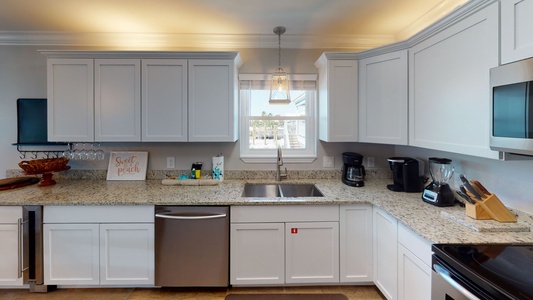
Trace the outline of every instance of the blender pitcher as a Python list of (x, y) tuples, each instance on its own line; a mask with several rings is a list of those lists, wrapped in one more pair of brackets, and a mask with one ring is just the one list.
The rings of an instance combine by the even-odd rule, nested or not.
[(448, 183), (448, 182), (453, 175), (454, 170), (451, 159), (444, 158), (430, 157), (429, 160), (429, 170), (433, 181), (424, 189), (422, 196), (423, 201), (438, 206), (453, 206), (455, 201), (455, 197)]

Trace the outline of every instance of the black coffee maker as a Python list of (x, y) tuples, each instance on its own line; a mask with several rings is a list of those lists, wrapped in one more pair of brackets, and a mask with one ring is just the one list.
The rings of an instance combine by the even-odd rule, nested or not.
[(354, 152), (344, 152), (342, 155), (343, 159), (342, 176), (342, 182), (349, 186), (362, 187), (364, 186), (364, 177), (366, 174), (364, 166), (362, 165), (363, 157), (362, 155)]
[(393, 173), (393, 184), (387, 185), (387, 188), (392, 191), (415, 192), (422, 192), (424, 187), (423, 184), (424, 183), (423, 166), (419, 165), (422, 163), (416, 159), (408, 157), (392, 157), (387, 160)]

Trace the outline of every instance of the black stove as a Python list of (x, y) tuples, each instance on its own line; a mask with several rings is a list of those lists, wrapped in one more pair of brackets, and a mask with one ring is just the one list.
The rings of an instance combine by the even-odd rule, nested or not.
[(437, 263), (445, 266), (461, 284), (481, 299), (533, 299), (533, 245), (517, 244), (436, 244), (432, 246), (433, 253), (433, 264)]

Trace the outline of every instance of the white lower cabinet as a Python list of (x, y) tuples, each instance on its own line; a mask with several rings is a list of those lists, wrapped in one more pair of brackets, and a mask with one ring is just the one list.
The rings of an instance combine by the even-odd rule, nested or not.
[(374, 282), (386, 298), (390, 300), (424, 300), (431, 299), (431, 243), (419, 236), (381, 209), (374, 207)]
[(153, 285), (154, 281), (154, 224), (100, 224), (100, 285), (106, 285), (126, 284)]
[(286, 283), (322, 283), (339, 282), (339, 222), (310, 222), (308, 223), (287, 223), (285, 228), (286, 250)]
[[(144, 207), (59, 207), (44, 207), (44, 237), (43, 244), (44, 266), (44, 284), (49, 285), (121, 285), (154, 286), (154, 240), (153, 207), (148, 206)], [(74, 219), (78, 219), (80, 223), (75, 223)]]
[(8, 207), (0, 207), (0, 286), (23, 286), (23, 278), (18, 276), (19, 272), (19, 259), (21, 254), (19, 245), (20, 229), (17, 220), (22, 218), (22, 207), (18, 206), (10, 206)]
[(43, 228), (44, 232), (44, 247), (43, 251), (44, 257), (44, 283), (47, 285), (68, 284), (77, 285), (99, 285), (99, 224), (44, 224)]
[(361, 205), (340, 205), (339, 239), (340, 251), (340, 282), (349, 283), (371, 283), (373, 280), (372, 255), (372, 205)]
[(231, 233), (230, 258), (231, 266), (230, 277), (231, 284), (241, 285), (252, 284), (283, 284), (285, 281), (285, 223), (244, 223), (242, 224), (231, 224)]
[(281, 206), (231, 206), (230, 284), (237, 285), (295, 284), (339, 282), (339, 206), (335, 205), (285, 205)]
[(398, 300), (420, 300), (431, 299), (431, 258), (432, 252), (430, 243), (415, 234), (411, 230), (400, 224), (398, 227)]
[(397, 220), (382, 210), (374, 207), (373, 214), (373, 225), (374, 265), (374, 283), (388, 300), (397, 299)]

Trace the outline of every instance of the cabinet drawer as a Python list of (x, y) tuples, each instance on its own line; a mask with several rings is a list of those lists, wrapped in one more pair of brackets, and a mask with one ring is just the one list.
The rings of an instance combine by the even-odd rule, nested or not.
[(44, 223), (125, 223), (123, 222), (134, 223), (141, 222), (150, 223), (154, 223), (154, 206), (45, 206), (43, 211), (44, 217), (43, 216)]
[(10, 224), (17, 223), (17, 219), (22, 218), (22, 207), (20, 206), (1, 206), (0, 209), (0, 224)]
[(432, 253), (431, 248), (431, 244), (427, 241), (414, 233), (403, 224), (399, 224), (398, 229), (398, 242), (411, 252), (421, 260), (428, 266), (431, 266), (431, 257)]
[(339, 206), (335, 205), (273, 205), (269, 206), (231, 206), (231, 223), (260, 222), (302, 222), (325, 221), (339, 221)]

